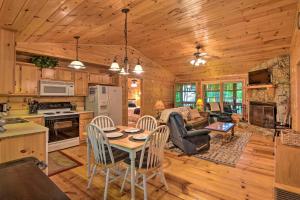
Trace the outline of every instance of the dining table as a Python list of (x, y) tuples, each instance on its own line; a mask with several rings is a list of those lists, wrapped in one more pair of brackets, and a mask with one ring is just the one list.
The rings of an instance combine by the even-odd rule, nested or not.
[[(108, 138), (110, 144), (112, 148), (113, 147), (126, 152), (130, 155), (129, 156), (131, 162), (130, 166), (130, 170), (131, 194), (131, 199), (134, 200), (135, 198), (135, 165), (136, 153), (142, 150), (145, 141), (136, 140), (132, 139), (132, 136), (140, 133), (127, 133), (123, 135), (125, 136), (124, 137), (114, 138)], [(88, 177), (90, 174), (90, 166), (91, 146), (87, 136), (87, 167)], [(124, 132), (124, 130), (133, 128), (134, 127), (124, 126), (116, 126), (118, 132)], [(150, 134), (150, 131), (144, 130), (141, 132), (144, 134)]]

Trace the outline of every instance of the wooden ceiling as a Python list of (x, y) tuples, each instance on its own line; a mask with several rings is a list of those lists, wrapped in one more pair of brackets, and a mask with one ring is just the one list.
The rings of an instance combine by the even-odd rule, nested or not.
[(146, 56), (172, 72), (176, 74), (183, 74), (190, 73), (193, 67), (189, 63), (195, 50), (195, 41), (204, 45), (204, 50), (209, 54), (220, 58), (210, 58), (208, 65), (192, 71), (201, 73), (210, 69), (222, 71), (227, 70), (227, 74), (244, 71), (254, 65), (271, 58), (289, 52), (296, 14), (297, 0), (234, 0), (230, 1), (220, 0), (133, 0), (129, 1), (115, 0), (0, 0), (0, 26), (17, 30), (16, 38), (17, 42), (62, 43), (74, 43), (73, 35), (81, 35), (81, 44), (114, 45), (123, 44), (123, 25), (124, 15), (119, 11), (127, 5), (131, 10), (129, 14), (129, 45), (140, 51)]

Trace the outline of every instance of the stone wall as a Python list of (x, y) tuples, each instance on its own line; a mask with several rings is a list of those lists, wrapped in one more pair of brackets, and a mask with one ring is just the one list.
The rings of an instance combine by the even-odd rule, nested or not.
[(275, 102), (277, 105), (277, 121), (283, 121), (285, 117), (286, 113), (289, 108), (290, 100), (290, 60), (289, 55), (283, 55), (269, 60), (255, 67), (250, 70), (251, 71), (268, 68), (272, 70), (272, 82), (275, 86), (275, 93), (273, 89), (264, 89), (266, 88), (258, 89), (254, 89), (248, 90), (248, 100), (250, 101), (271, 102)]

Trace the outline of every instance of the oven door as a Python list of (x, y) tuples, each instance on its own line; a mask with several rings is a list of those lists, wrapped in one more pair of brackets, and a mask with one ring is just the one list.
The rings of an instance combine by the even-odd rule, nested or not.
[(45, 117), (45, 126), (49, 128), (49, 143), (56, 142), (79, 137), (79, 115), (75, 114), (75, 115), (54, 116), (49, 117)]

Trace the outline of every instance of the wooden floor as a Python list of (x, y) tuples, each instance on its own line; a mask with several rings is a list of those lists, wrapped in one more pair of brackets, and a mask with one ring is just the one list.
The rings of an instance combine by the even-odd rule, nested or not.
[[(216, 164), (196, 158), (185, 156), (179, 157), (174, 153), (166, 152), (165, 161), (165, 172), (167, 181), (169, 185), (169, 191), (166, 191), (158, 179), (151, 181), (148, 185), (148, 199), (153, 199), (157, 200), (168, 199), (176, 200), (183, 199), (204, 200), (208, 199), (245, 200), (253, 200), (251, 199), (266, 200), (273, 199), (274, 162), (272, 138), (258, 133), (254, 133), (238, 163), (235, 168)], [(51, 177), (51, 179), (72, 199), (103, 199), (104, 177), (98, 175), (94, 180), (93, 186), (89, 190), (85, 189), (87, 184), (86, 169), (84, 165), (64, 172)], [(124, 194), (119, 193), (120, 183), (117, 182), (110, 185), (109, 192), (109, 199), (130, 199), (130, 190), (128, 183)], [(64, 150), (64, 152), (84, 164), (86, 160), (86, 145), (81, 146)], [(136, 199), (143, 199), (143, 194), (141, 190), (137, 189), (137, 194)]]

